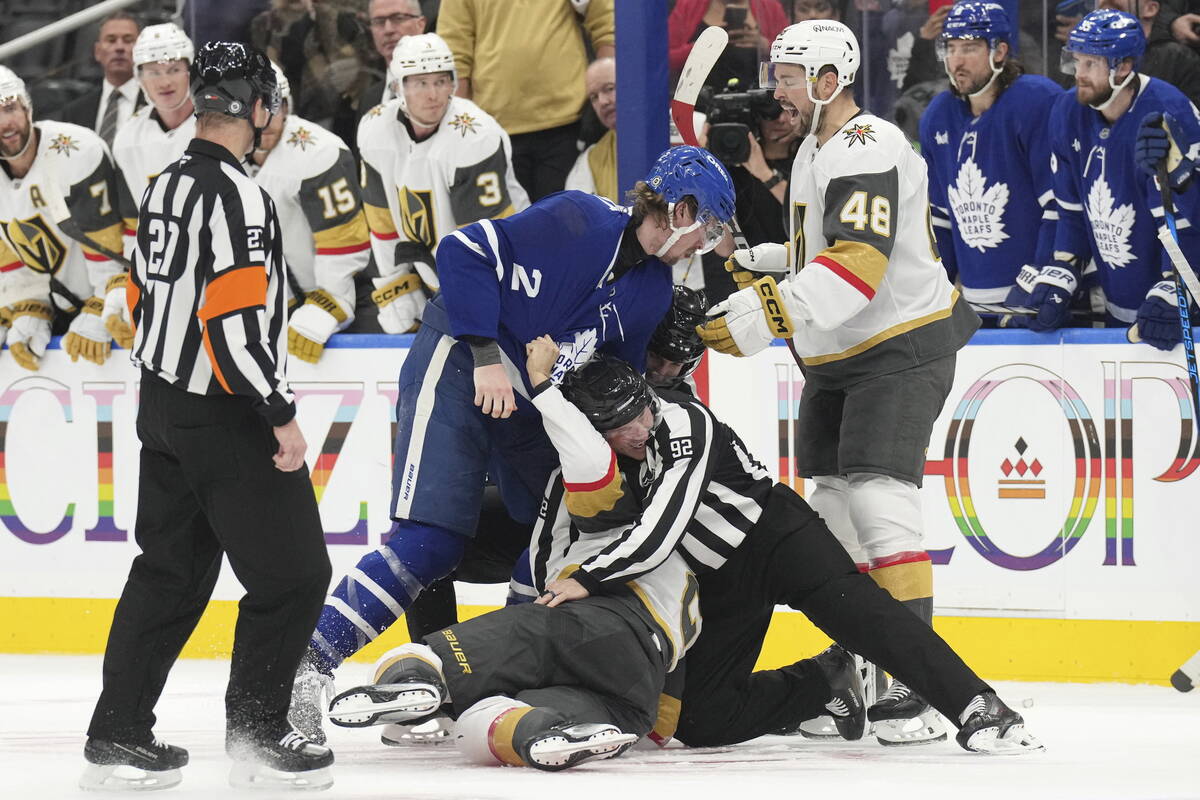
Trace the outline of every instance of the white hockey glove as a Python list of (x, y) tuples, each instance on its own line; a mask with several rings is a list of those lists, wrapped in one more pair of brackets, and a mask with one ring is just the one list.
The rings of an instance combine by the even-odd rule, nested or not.
[(128, 278), (127, 273), (122, 272), (112, 277), (107, 281), (101, 317), (108, 332), (121, 348), (128, 349), (133, 347), (134, 333), (130, 318), (126, 290)]
[(768, 273), (778, 279), (789, 272), (791, 261), (791, 251), (790, 244), (764, 243), (746, 250), (736, 250), (725, 263), (725, 269), (729, 272), (739, 290), (748, 288), (759, 278)]
[(753, 282), (749, 288), (738, 291), (708, 311), (709, 317), (715, 317), (696, 329), (704, 345), (717, 351), (740, 357), (754, 355), (770, 345), (774, 338), (792, 338), (796, 329), (784, 304), (775, 281), (771, 276), (764, 276)]
[(290, 354), (303, 361), (310, 363), (317, 363), (330, 336), (350, 322), (350, 316), (337, 299), (323, 289), (317, 289), (308, 293), (304, 304), (290, 314), (288, 333), (288, 350)]
[(111, 351), (111, 335), (107, 329), (102, 317), (104, 302), (98, 297), (93, 296), (84, 303), (83, 307), (71, 322), (67, 333), (63, 340), (63, 347), (74, 363), (81, 357), (88, 361), (102, 366)]
[(51, 308), (48, 303), (38, 300), (23, 300), (8, 307), (7, 312), (11, 320), (11, 328), (8, 334), (8, 344), (11, 355), (20, 366), (28, 370), (36, 371), (51, 337), (50, 321), (51, 317)]
[(406, 333), (415, 330), (421, 318), (426, 301), (422, 281), (415, 272), (389, 277), (374, 278), (373, 282), (376, 288), (371, 297), (379, 309), (378, 319), (380, 325), (385, 332), (392, 334)]

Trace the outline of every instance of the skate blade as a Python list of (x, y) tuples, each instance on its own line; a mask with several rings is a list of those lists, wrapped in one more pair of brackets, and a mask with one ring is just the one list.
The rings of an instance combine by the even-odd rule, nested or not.
[(966, 741), (966, 749), (989, 755), (1020, 755), (1038, 752), (1044, 752), (1045, 748), (1038, 740), (1025, 730), (1024, 725), (1012, 725), (1003, 734), (999, 734), (999, 726), (980, 729)]
[(812, 719), (803, 721), (798, 728), (799, 734), (807, 739), (818, 741), (826, 741), (841, 740), (842, 738), (830, 716), (823, 715)]
[(334, 783), (331, 768), (327, 767), (299, 772), (287, 772), (273, 769), (263, 764), (246, 761), (235, 761), (229, 775), (229, 783), (231, 787), (239, 789), (262, 790), (289, 790), (318, 791), (330, 788)]
[(415, 725), (392, 723), (387, 724), (381, 733), (381, 743), (390, 747), (401, 747), (413, 745), (435, 745), (450, 741), (450, 736), (453, 725), (453, 721), (444, 716), (438, 716)]
[(126, 765), (106, 765), (88, 764), (78, 783), (80, 789), (88, 791), (153, 791), (171, 788), (182, 782), (181, 770), (175, 769), (153, 772)]
[(362, 727), (415, 720), (434, 712), (441, 704), (440, 692), (433, 685), (417, 683), (386, 684), (356, 687), (339, 694), (330, 705), (329, 720), (335, 724), (344, 727)]
[(872, 732), (882, 746), (918, 746), (943, 741), (948, 738), (945, 726), (934, 711), (934, 717), (927, 721), (923, 716), (907, 719), (878, 720), (872, 723)]
[(564, 769), (592, 759), (614, 758), (639, 739), (637, 735), (611, 730), (601, 732), (581, 741), (572, 741), (562, 736), (549, 737), (533, 744), (528, 752), (531, 765), (541, 769), (554, 770)]

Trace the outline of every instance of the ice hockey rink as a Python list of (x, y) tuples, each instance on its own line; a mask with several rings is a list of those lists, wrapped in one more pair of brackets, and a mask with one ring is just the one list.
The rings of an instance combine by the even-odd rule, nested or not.
[[(919, 747), (886, 749), (872, 742), (822, 744), (795, 737), (768, 736), (739, 746), (697, 749), (635, 750), (616, 760), (589, 763), (563, 773), (463, 765), (451, 743), (388, 749), (378, 743), (377, 729), (329, 731), (337, 758), (334, 787), (319, 796), (333, 798), (590, 799), (695, 798), (870, 798), (874, 800), (1003, 798), (1017, 800), (1200, 798), (1200, 691), (1185, 695), (1166, 687), (1105, 684), (998, 683), (1000, 694), (1020, 710), (1047, 748), (1044, 753), (1015, 757), (991, 757), (969, 754), (950, 741)], [(33, 800), (98, 796), (75, 788), (81, 770), (83, 734), (100, 684), (100, 656), (3, 656), (0, 660), (5, 689), (0, 700), (0, 798)], [(182, 785), (155, 796), (189, 798), (298, 796), (295, 792), (236, 792), (226, 784), (228, 764), (223, 751), (223, 692), (229, 663), (218, 660), (182, 660), (175, 666), (159, 706), (158, 736), (191, 751)], [(369, 677), (370, 665), (349, 662), (337, 676), (343, 689)]]

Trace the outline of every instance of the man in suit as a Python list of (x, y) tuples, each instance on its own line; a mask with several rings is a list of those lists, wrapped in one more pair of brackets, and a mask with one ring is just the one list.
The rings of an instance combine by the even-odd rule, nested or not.
[[(370, 28), (375, 48), (383, 59), (386, 73), (386, 65), (390, 64), (393, 50), (397, 42), (405, 36), (425, 33), (427, 21), (418, 0), (371, 0), (368, 11)], [(380, 81), (367, 87), (360, 96), (358, 108), (359, 118), (375, 106), (395, 98), (387, 86), (388, 80), (385, 73)]]
[(101, 85), (89, 91), (63, 107), (60, 114), (61, 120), (95, 130), (111, 149), (116, 132), (144, 102), (133, 74), (132, 48), (140, 32), (140, 24), (134, 16), (125, 11), (117, 11), (103, 19), (93, 51), (95, 60), (101, 65), (105, 77)]

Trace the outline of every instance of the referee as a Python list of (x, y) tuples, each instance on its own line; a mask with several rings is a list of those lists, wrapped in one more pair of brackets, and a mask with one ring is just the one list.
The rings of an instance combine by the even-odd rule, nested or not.
[[(178, 783), (188, 752), (153, 737), (154, 708), (170, 669), (206, 607), (225, 554), (247, 594), (240, 601), (226, 701), (226, 750), (235, 760), (230, 782), (240, 785), (322, 788), (331, 784), (332, 752), (294, 732), (286, 720), (293, 678), (332, 576), (315, 499), (304, 457), (306, 444), (295, 419), (295, 402), (285, 379), (287, 286), (279, 221), (269, 196), (243, 173), (241, 162), (280, 105), (272, 65), (260, 51), (242, 44), (211, 42), (200, 49), (190, 69), (197, 118), (196, 135), (183, 156), (154, 179), (142, 199), (128, 300), (136, 333), (132, 358), (141, 369), (141, 394), (136, 427), (141, 444), (139, 494), (135, 536), (140, 547), (114, 615), (103, 664), (103, 688), (88, 730), (84, 788), (164, 788)], [(137, 768), (137, 777), (127, 778), (121, 764)]]

